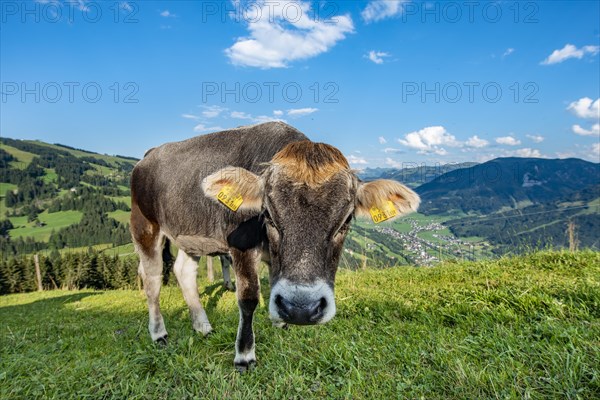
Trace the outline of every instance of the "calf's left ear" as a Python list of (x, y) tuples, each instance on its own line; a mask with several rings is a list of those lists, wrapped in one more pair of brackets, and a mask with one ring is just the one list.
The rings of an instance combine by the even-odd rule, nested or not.
[(377, 222), (375, 214), (383, 210), (385, 216), (383, 220), (392, 219), (416, 211), (420, 203), (420, 198), (416, 193), (407, 187), (395, 181), (389, 180), (377, 180), (367, 183), (360, 183), (357, 193), (357, 197), (356, 212), (357, 216), (371, 216)]
[(263, 190), (263, 186), (261, 178), (255, 174), (243, 168), (229, 166), (219, 170), (203, 179), (201, 183), (202, 188), (206, 196), (211, 199), (222, 204), (233, 211), (243, 210), (260, 212), (262, 206)]

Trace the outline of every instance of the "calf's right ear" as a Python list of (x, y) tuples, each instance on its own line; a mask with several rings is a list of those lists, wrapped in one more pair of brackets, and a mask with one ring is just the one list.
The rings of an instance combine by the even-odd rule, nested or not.
[(202, 180), (201, 186), (206, 196), (214, 201), (219, 202), (233, 211), (243, 210), (260, 212), (262, 208), (263, 186), (261, 178), (257, 175), (243, 168), (229, 166), (217, 171)]

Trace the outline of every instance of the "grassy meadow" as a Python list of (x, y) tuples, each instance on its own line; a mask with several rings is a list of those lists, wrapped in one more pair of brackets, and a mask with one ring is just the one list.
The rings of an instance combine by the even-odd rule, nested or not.
[(545, 398), (588, 399), (600, 397), (600, 254), (591, 252), (569, 253), (541, 252), (528, 256), (491, 261), (443, 264), (432, 268), (401, 267), (384, 270), (340, 271), (336, 286), (338, 314), (328, 325), (313, 327), (293, 326), (284, 331), (270, 326), (266, 304), (269, 289), (266, 279), (262, 282), (263, 301), (257, 310), (255, 322), (258, 368), (240, 376), (232, 366), (238, 317), (235, 293), (225, 291), (218, 281), (210, 286), (201, 278), (201, 297), (215, 331), (206, 339), (192, 331), (186, 306), (178, 288), (171, 286), (163, 288), (161, 302), (169, 336), (168, 347), (155, 346), (148, 337), (145, 297), (141, 291), (54, 291), (0, 297), (0, 399), (57, 398), (176, 399), (319, 398), (422, 398), (426, 399)]

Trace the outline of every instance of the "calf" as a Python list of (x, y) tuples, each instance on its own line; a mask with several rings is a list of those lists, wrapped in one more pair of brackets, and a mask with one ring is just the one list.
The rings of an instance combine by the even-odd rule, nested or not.
[(143, 280), (149, 308), (149, 332), (154, 341), (166, 341), (167, 334), (159, 306), (162, 267), (161, 250), (166, 237), (180, 249), (173, 269), (190, 311), (193, 329), (206, 335), (213, 329), (199, 300), (197, 284), (197, 257), (231, 253), (236, 279), (236, 290), (240, 315), (236, 344), (235, 366), (242, 371), (256, 362), (252, 318), (259, 301), (258, 265), (261, 259), (268, 263), (271, 288), (268, 314), (275, 325), (296, 324), (324, 324), (335, 316), (334, 281), (343, 243), (355, 215), (370, 215), (377, 222), (417, 210), (419, 198), (413, 191), (395, 181), (381, 180), (365, 183), (359, 181), (341, 152), (330, 145), (312, 142), (295, 128), (280, 122), (270, 122), (201, 136), (180, 142), (166, 144), (151, 150), (133, 169), (131, 183), (132, 202), (131, 231), (140, 259), (139, 272)]

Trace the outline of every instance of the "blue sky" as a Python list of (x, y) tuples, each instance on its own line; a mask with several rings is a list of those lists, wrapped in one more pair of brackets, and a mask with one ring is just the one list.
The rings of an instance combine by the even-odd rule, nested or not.
[(0, 68), (2, 86), (0, 136), (66, 144), (103, 153), (142, 156), (146, 149), (170, 141), (175, 141), (216, 130), (281, 118), (304, 132), (313, 140), (327, 142), (340, 148), (355, 167), (397, 167), (411, 163), (428, 164), (486, 160), (500, 156), (577, 157), (599, 162), (600, 8), (598, 1), (479, 2), (343, 1), (129, 1), (2, 1)]

